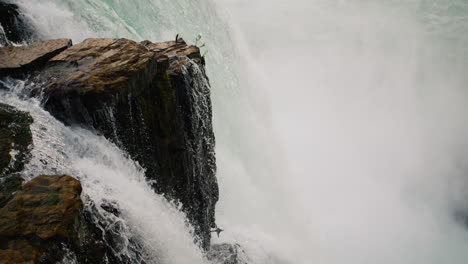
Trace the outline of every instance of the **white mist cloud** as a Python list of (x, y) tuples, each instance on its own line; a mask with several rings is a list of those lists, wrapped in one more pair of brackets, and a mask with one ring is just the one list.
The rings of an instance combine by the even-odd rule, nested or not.
[[(293, 193), (292, 197), (276, 197), (278, 203), (288, 203), (289, 210), (270, 233), (272, 240), (281, 240), (276, 252), (294, 263), (356, 264), (387, 263), (423, 264), (432, 263), (463, 264), (468, 257), (468, 233), (453, 216), (468, 205), (466, 171), (468, 154), (466, 147), (468, 128), (467, 80), (468, 52), (462, 48), (468, 39), (459, 32), (466, 32), (468, 24), (454, 22), (468, 18), (444, 10), (468, 8), (462, 1), (300, 1), (257, 1), (223, 0), (222, 4), (244, 36), (257, 71), (268, 77), (259, 81), (263, 86), (251, 89), (265, 89), (271, 98), (272, 123), (278, 133), (289, 167), (289, 174), (272, 176)], [(269, 187), (257, 187), (267, 194)]]

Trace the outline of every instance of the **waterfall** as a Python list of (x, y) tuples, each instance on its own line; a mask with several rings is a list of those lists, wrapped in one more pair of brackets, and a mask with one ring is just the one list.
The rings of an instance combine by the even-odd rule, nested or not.
[[(465, 0), (299, 0), (291, 1), (199, 0), (137, 0), (133, 1), (111, 0), (16, 0), (25, 16), (42, 38), (70, 37), (77, 42), (89, 37), (122, 37), (138, 40), (164, 41), (174, 39), (177, 33), (190, 43), (203, 45), (212, 91), (220, 199), (217, 205), (217, 224), (225, 229), (220, 238), (214, 237), (212, 242), (237, 242), (246, 250), (252, 263), (311, 263), (340, 264), (344, 263), (463, 264), (468, 257), (468, 234), (464, 225), (454, 215), (467, 215), (466, 171), (468, 154), (466, 150), (467, 120), (468, 8)], [(45, 155), (57, 165), (49, 164), (53, 171), (62, 171), (58, 166), (69, 164), (88, 190), (89, 201), (98, 204), (117, 201), (124, 214), (118, 219), (102, 210), (102, 217), (123, 233), (120, 251), (124, 256), (151, 262), (159, 255), (164, 263), (202, 263), (204, 258), (194, 245), (183, 215), (160, 197), (151, 193), (142, 176), (141, 168), (106, 140), (82, 129), (65, 127), (53, 119), (34, 102), (25, 103), (13, 95), (3, 94), (1, 99), (31, 113), (36, 121), (33, 127), (35, 137), (39, 137), (34, 156)], [(28, 169), (43, 168), (40, 159), (34, 159)], [(49, 146), (63, 150), (60, 155), (50, 157)], [(48, 124), (53, 138), (37, 125), (42, 123)], [(90, 153), (85, 145), (98, 145), (97, 153)], [(164, 219), (162, 227), (154, 226), (152, 219)], [(139, 193), (136, 197), (119, 194)]]
[[(33, 117), (34, 121), (31, 127), (34, 145), (32, 152), (32, 159), (23, 173), (25, 178), (29, 179), (41, 174), (68, 174), (78, 178), (83, 186), (83, 197), (86, 209), (91, 216), (93, 221), (106, 235), (106, 243), (112, 245), (112, 249), (118, 257), (131, 263), (206, 263), (201, 251), (193, 242), (193, 230), (189, 227), (185, 215), (179, 211), (177, 205), (170, 203), (162, 196), (155, 194), (145, 178), (143, 169), (116, 146), (104, 138), (80, 127), (67, 127), (43, 110), (36, 99), (22, 100), (18, 95), (24, 87), (24, 82), (11, 79), (3, 83), (10, 90), (0, 92), (0, 102), (8, 104), (27, 112)], [(115, 214), (111, 210), (118, 210), (120, 214)], [(73, 259), (70, 255), (66, 258)]]

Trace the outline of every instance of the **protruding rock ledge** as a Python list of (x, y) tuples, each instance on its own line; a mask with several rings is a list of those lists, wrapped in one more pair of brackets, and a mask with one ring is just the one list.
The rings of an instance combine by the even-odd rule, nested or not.
[(9, 46), (0, 48), (0, 76), (10, 74), (17, 74), (25, 72), (27, 70), (33, 70), (45, 64), (50, 59), (71, 46), (72, 43), (70, 39), (57, 39), (47, 41), (35, 42), (30, 45), (24, 46)]

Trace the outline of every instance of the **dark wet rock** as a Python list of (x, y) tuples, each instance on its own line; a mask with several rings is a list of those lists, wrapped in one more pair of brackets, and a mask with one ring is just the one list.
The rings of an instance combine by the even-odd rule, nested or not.
[(218, 244), (212, 245), (210, 250), (207, 254), (207, 258), (214, 264), (248, 264), (248, 258), (246, 254), (239, 244), (229, 244), (223, 243), (225, 244)]
[(16, 174), (12, 174), (14, 175), (9, 175), (0, 179), (0, 208), (4, 206), (13, 196), (19, 189), (20, 191), (23, 182), (23, 178)]
[(31, 45), (23, 46), (9, 46), (0, 48), (0, 76), (5, 75), (18, 75), (29, 70), (34, 70), (43, 65), (50, 59), (66, 49), (72, 44), (71, 39), (58, 39), (56, 40), (50, 40), (32, 43)]
[(82, 190), (80, 182), (72, 177), (65, 175), (41, 175), (28, 182), (5, 204), (0, 209), (0, 263), (10, 264), (17, 263), (56, 263), (70, 256), (79, 263), (106, 263), (106, 259), (112, 263), (132, 263), (122, 261), (113, 253), (110, 247), (103, 238), (100, 230), (96, 230), (94, 225), (87, 220), (83, 208), (83, 203), (80, 196)]
[[(83, 213), (84, 222), (87, 229), (86, 233), (92, 237), (91, 241), (95, 241), (95, 244), (99, 243), (100, 248), (97, 253), (86, 249), (81, 251), (78, 256), (85, 257), (89, 259), (94, 259), (94, 262), (88, 260), (88, 262), (81, 261), (76, 261), (76, 263), (103, 263), (102, 258), (102, 253), (109, 263), (122, 264), (131, 264), (135, 263), (146, 264), (146, 252), (140, 241), (128, 236), (127, 226), (122, 222), (120, 217), (121, 213), (120, 209), (116, 203), (112, 201), (106, 201), (98, 207), (92, 201), (85, 197), (85, 207)], [(71, 251), (78, 260), (77, 254)], [(125, 250), (125, 254), (120, 253)], [(105, 212), (100, 211), (102, 208)]]
[(143, 44), (124, 39), (87, 39), (82, 43), (72, 46), (51, 59), (44, 69), (39, 72), (34, 82), (43, 83), (41, 91), (32, 91), (33, 94), (41, 95), (44, 107), (57, 118), (68, 124), (79, 124), (94, 129), (112, 141), (124, 150), (145, 169), (147, 178), (153, 182), (154, 189), (168, 198), (180, 202), (189, 219), (193, 225), (203, 247), (208, 248), (211, 235), (209, 230), (215, 226), (214, 212), (218, 196), (218, 188), (215, 174), (214, 137), (212, 129), (210, 91), (209, 83), (204, 71), (204, 61), (197, 47), (187, 45), (183, 40), (159, 43), (143, 42)]
[(13, 44), (20, 44), (29, 42), (38, 39), (32, 27), (20, 13), (17, 5), (4, 0), (0, 0), (0, 45), (5, 46)]
[(0, 104), (0, 179), (14, 173), (19, 172), (23, 169), (25, 164), (30, 160), (30, 151), (32, 147), (32, 136), (30, 126), (34, 120), (32, 118), (28, 113), (16, 110), (14, 107), (4, 104)]

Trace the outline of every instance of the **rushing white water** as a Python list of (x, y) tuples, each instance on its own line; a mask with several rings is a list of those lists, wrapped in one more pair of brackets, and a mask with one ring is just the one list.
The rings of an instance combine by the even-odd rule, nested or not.
[[(71, 37), (75, 42), (91, 36), (125, 37), (137, 40), (167, 40), (179, 33), (189, 42), (202, 33), (203, 52), (207, 51), (207, 71), (212, 83), (220, 197), (217, 209), (217, 223), (227, 230), (212, 241), (236, 241), (245, 247), (253, 263), (293, 263), (356, 264), (385, 263), (422, 264), (435, 263), (463, 264), (468, 257), (468, 233), (454, 217), (457, 211), (466, 211), (466, 172), (468, 156), (465, 139), (468, 134), (468, 73), (468, 6), (465, 0), (293, 0), (222, 0), (215, 4), (208, 0), (140, 0), (132, 1), (110, 0), (16, 0), (44, 38)], [(150, 218), (141, 218), (144, 228)], [(188, 247), (187, 256), (197, 255)]]
[[(170, 203), (161, 196), (156, 194), (146, 182), (142, 168), (130, 159), (119, 149), (104, 138), (96, 135), (89, 131), (78, 127), (66, 127), (41, 108), (38, 101), (34, 99), (22, 100), (15, 94), (24, 87), (24, 82), (11, 80), (5, 84), (12, 91), (0, 91), (0, 102), (15, 106), (19, 109), (30, 113), (34, 120), (31, 128), (33, 135), (34, 148), (32, 152), (32, 159), (24, 172), (27, 179), (42, 174), (66, 174), (76, 177), (81, 181), (83, 188), (83, 196), (87, 209), (93, 208), (93, 219), (103, 231), (115, 235), (106, 237), (106, 242), (116, 246), (112, 248), (119, 257), (132, 259), (131, 263), (187, 263), (206, 263), (201, 251), (193, 242), (193, 230), (188, 227), (185, 216), (180, 212), (176, 206)], [(112, 214), (104, 209), (110, 205), (120, 211), (120, 215)]]

